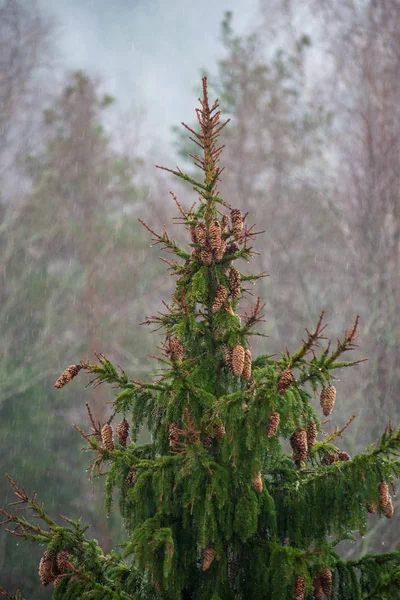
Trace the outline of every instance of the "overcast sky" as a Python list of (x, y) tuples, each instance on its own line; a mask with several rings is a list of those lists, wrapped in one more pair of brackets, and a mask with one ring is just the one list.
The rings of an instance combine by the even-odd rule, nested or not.
[(135, 105), (147, 105), (146, 128), (165, 140), (170, 139), (170, 129), (172, 125), (193, 119), (196, 102), (194, 87), (199, 85), (201, 67), (212, 72), (221, 53), (220, 34), (220, 24), (226, 10), (232, 10), (234, 14), (234, 28), (237, 33), (245, 32), (258, 21), (258, 0), (38, 0), (39, 5), (56, 18), (59, 25), (58, 45), (67, 67), (86, 69), (101, 76), (109, 93), (113, 94), (123, 107)]

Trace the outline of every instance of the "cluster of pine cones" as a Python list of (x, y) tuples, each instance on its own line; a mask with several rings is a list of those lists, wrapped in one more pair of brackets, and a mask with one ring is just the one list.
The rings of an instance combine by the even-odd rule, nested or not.
[(56, 554), (49, 551), (45, 551), (40, 560), (38, 572), (42, 585), (47, 587), (52, 581), (55, 587), (61, 580), (62, 576), (67, 574), (73, 569), (73, 565), (69, 562), (69, 555), (67, 551), (61, 550)]
[(245, 350), (239, 343), (232, 348), (226, 348), (225, 353), (225, 360), (228, 368), (231, 373), (237, 377), (243, 377), (247, 382), (250, 379), (252, 370), (252, 358), (250, 350), (248, 349)]
[[(103, 447), (110, 451), (115, 449), (113, 436), (114, 436), (112, 425), (107, 423), (101, 428), (101, 436)], [(116, 426), (116, 433), (118, 440), (119, 444), (125, 447), (129, 433), (130, 428), (129, 424), (125, 418)]]
[(243, 217), (239, 209), (232, 209), (230, 217), (231, 229), (226, 233), (229, 223), (229, 218), (225, 214), (220, 222), (217, 218), (210, 223), (208, 230), (205, 223), (201, 222), (189, 227), (192, 242), (199, 245), (193, 249), (193, 256), (200, 256), (201, 261), (207, 266), (210, 266), (213, 260), (220, 262), (226, 253), (232, 254), (240, 248), (235, 242), (231, 242), (228, 246), (225, 240), (231, 236), (238, 240), (241, 238), (243, 229)]
[[(317, 599), (321, 599), (324, 593), (328, 598), (332, 592), (332, 573), (329, 569), (325, 569), (317, 574), (313, 579), (313, 596)], [(295, 581), (294, 585), (293, 594), (295, 600), (303, 600), (305, 596), (306, 588), (306, 582), (304, 576), (298, 576)]]

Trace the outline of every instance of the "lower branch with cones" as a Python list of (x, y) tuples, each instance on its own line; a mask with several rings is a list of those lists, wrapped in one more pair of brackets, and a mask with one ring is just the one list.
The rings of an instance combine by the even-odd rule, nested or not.
[[(339, 556), (341, 542), (366, 533), (367, 517), (393, 519), (395, 482), (400, 477), (400, 430), (387, 426), (380, 439), (353, 458), (339, 446), (354, 417), (340, 429), (324, 430), (341, 396), (335, 385), (335, 370), (357, 366), (362, 360), (345, 361), (342, 355), (357, 348), (358, 318), (334, 347), (327, 338), (323, 312), (296, 352), (283, 351), (279, 357), (252, 354), (249, 339), (257, 333), (251, 328), (262, 321), (264, 305), (259, 298), (248, 314), (238, 313), (245, 290), (242, 284), (266, 275), (241, 273), (239, 263), (255, 255), (251, 245), (257, 232), (246, 223), (247, 216), (220, 198), (217, 186), (222, 169), (217, 165), (222, 148), (217, 145), (221, 124), (217, 101), (210, 106), (205, 77), (198, 111), (199, 133), (188, 127), (201, 152), (193, 158), (205, 177), (201, 183), (178, 170), (166, 169), (193, 186), (201, 201), (186, 211), (173, 194), (181, 223), (188, 232), (188, 251), (178, 246), (164, 228), (160, 235), (147, 225), (156, 242), (177, 258), (167, 263), (178, 279), (171, 303), (163, 302), (166, 311), (146, 320), (163, 331), (157, 374), (148, 382), (132, 379), (101, 353), (94, 364), (84, 360), (67, 368), (55, 384), (60, 389), (84, 372), (92, 376), (91, 385), (111, 385), (115, 394), (107, 422), (96, 422), (88, 405), (89, 433), (75, 426), (92, 457), (90, 467), (92, 480), (102, 475), (106, 491), (106, 513), (110, 512), (116, 499), (126, 528), (126, 541), (105, 556), (95, 540), (89, 540), (81, 523), (65, 517), (58, 523), (45, 513), (45, 507), (8, 477), (18, 500), (0, 512), (8, 532), (21, 539), (37, 542), (44, 547), (37, 573), (43, 586), (53, 586), (54, 600), (160, 600), (308, 600), (325, 597), (335, 600), (382, 600), (398, 597), (400, 578), (400, 550), (346, 561)], [(138, 433), (144, 426), (152, 433), (151, 444), (137, 444)], [(22, 510), (31, 511), (36, 519), (32, 523)], [(16, 599), (22, 597), (0, 590), (4, 596)]]

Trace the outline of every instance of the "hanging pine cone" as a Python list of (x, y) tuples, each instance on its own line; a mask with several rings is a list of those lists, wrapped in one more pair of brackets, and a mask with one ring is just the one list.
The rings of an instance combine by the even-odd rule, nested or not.
[(207, 449), (208, 448), (211, 446), (212, 442), (212, 437), (210, 436), (206, 436), (202, 441), (202, 443), (203, 447)]
[(206, 227), (204, 223), (200, 223), (196, 225), (195, 229), (195, 233), (197, 240), (197, 242), (203, 246), (206, 244)]
[(108, 423), (107, 423), (102, 427), (101, 434), (102, 441), (104, 448), (105, 448), (110, 451), (114, 450), (113, 431), (112, 426)]
[(389, 491), (388, 484), (387, 486), (386, 482), (382, 481), (383, 482), (380, 482), (378, 487), (379, 495), (379, 506), (382, 511), (384, 511), (388, 505), (390, 496)]
[(323, 592), (322, 586), (319, 573), (313, 579), (313, 597), (319, 600), (322, 598)]
[(287, 368), (281, 373), (278, 384), (278, 391), (281, 395), (285, 393), (293, 381), (294, 377), (293, 372), (291, 369)]
[(252, 482), (254, 488), (257, 493), (260, 494), (263, 490), (263, 484), (261, 472), (259, 472)]
[(336, 398), (336, 389), (332, 384), (327, 387), (322, 389), (320, 397), (320, 405), (322, 409), (324, 416), (328, 416), (332, 413)]
[(199, 243), (197, 236), (196, 230), (196, 226), (195, 225), (191, 225), (190, 224), (189, 229), (190, 236), (192, 243)]
[(217, 424), (215, 425), (214, 426), (214, 435), (216, 440), (220, 440), (223, 439), (226, 434), (226, 430), (223, 424)]
[(295, 600), (303, 600), (305, 595), (306, 587), (305, 578), (302, 576), (297, 576), (296, 580), (295, 580), (293, 592)]
[(240, 272), (234, 268), (231, 268), (229, 274), (229, 285), (230, 293), (233, 298), (238, 298), (240, 297), (241, 287), (241, 279)]
[(245, 381), (249, 381), (250, 377), (251, 377), (252, 367), (252, 358), (251, 353), (249, 349), (245, 349), (244, 361), (244, 365), (243, 369), (242, 376)]
[(350, 461), (352, 460), (350, 455), (346, 452), (342, 451), (339, 451), (336, 455), (336, 460), (339, 461)]
[(322, 588), (323, 591), (326, 596), (330, 596), (332, 591), (332, 572), (328, 569), (324, 569), (319, 575), (320, 580)]
[(290, 443), (293, 451), (293, 460), (299, 467), (300, 463), (306, 462), (307, 458), (307, 449), (308, 451), (307, 442), (307, 434), (305, 430), (299, 427), (292, 435), (290, 439)]
[(240, 238), (242, 234), (243, 224), (243, 217), (241, 211), (238, 209), (234, 209), (230, 211), (232, 212), (231, 213), (232, 233), (236, 239)]
[(375, 505), (369, 502), (366, 502), (366, 506), (368, 513), (373, 514), (375, 514), (376, 513), (376, 509)]
[(42, 585), (45, 586), (49, 585), (55, 578), (56, 574), (56, 559), (54, 554), (48, 551), (45, 551), (42, 556), (40, 560), (38, 572)]
[(317, 428), (315, 422), (311, 419), (308, 424), (306, 432), (307, 432), (307, 441), (308, 451), (312, 448), (315, 443), (317, 435)]
[(171, 337), (169, 338), (168, 347), (168, 352), (171, 360), (177, 362), (181, 362), (184, 356), (184, 349), (182, 344), (179, 339), (180, 338), (175, 337)]
[(230, 220), (228, 216), (227, 215), (223, 215), (222, 217), (221, 224), (222, 231), (225, 231), (227, 228), (230, 222)]
[(326, 465), (330, 465), (337, 461), (337, 454), (336, 452), (332, 453), (333, 454), (327, 453), (321, 460), (321, 464)]
[(133, 466), (133, 469), (131, 466), (131, 469), (127, 475), (124, 482), (125, 491), (126, 491), (135, 483), (137, 475), (136, 470)]
[(219, 284), (216, 289), (216, 292), (214, 300), (212, 307), (212, 312), (214, 313), (216, 312), (223, 306), (227, 299), (228, 293), (227, 289), (223, 286), (224, 285)]
[(238, 377), (242, 375), (244, 367), (244, 362), (245, 352), (243, 347), (238, 343), (232, 350), (232, 366), (234, 375)]
[(204, 551), (203, 558), (203, 563), (202, 568), (203, 572), (209, 569), (213, 562), (215, 555), (215, 551), (212, 545), (208, 545), (205, 549)]
[(200, 253), (200, 257), (202, 261), (205, 266), (210, 266), (212, 262), (213, 258), (213, 254), (211, 249), (209, 245), (207, 244), (201, 248)]
[(73, 364), (66, 368), (54, 385), (54, 387), (58, 388), (62, 388), (77, 375), (82, 368), (83, 367), (79, 364)]
[(222, 240), (220, 245), (218, 249), (215, 253), (215, 258), (217, 262), (220, 262), (223, 258), (225, 254), (226, 250), (226, 244), (224, 240)]
[(125, 418), (117, 425), (116, 430), (117, 435), (119, 444), (125, 447), (129, 432), (130, 427), (128, 422)]
[(267, 424), (266, 429), (267, 436), (268, 438), (272, 438), (276, 433), (278, 429), (280, 421), (280, 415), (278, 412), (274, 411), (270, 414)]
[(175, 423), (171, 423), (169, 427), (169, 444), (172, 449), (176, 449), (177, 446), (179, 442), (179, 432), (180, 432), (179, 428)]
[(392, 499), (390, 495), (389, 494), (389, 498), (387, 506), (386, 505), (385, 516), (386, 518), (390, 519), (392, 518), (394, 513), (394, 509)]
[(222, 243), (221, 231), (221, 226), (218, 220), (213, 220), (209, 228), (209, 239), (211, 250), (215, 253), (217, 253)]
[(58, 571), (62, 574), (63, 574), (67, 573), (70, 568), (69, 554), (66, 550), (62, 550), (58, 552), (56, 562)]
[(231, 242), (227, 247), (227, 254), (231, 255), (240, 250), (240, 249), (237, 243), (235, 242)]
[(225, 357), (225, 361), (228, 368), (231, 373), (233, 374), (232, 352), (232, 349), (228, 347), (226, 347), (224, 351)]

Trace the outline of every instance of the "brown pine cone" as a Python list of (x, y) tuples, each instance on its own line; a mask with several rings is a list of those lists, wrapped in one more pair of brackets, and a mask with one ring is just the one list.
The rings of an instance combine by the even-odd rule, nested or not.
[(228, 216), (227, 215), (223, 215), (222, 217), (221, 224), (222, 231), (225, 231), (227, 228), (230, 222), (230, 220)]
[(221, 440), (226, 434), (226, 430), (223, 424), (218, 424), (214, 425), (214, 435), (217, 441)]
[(79, 364), (73, 364), (66, 368), (60, 377), (59, 377), (54, 385), (54, 387), (58, 388), (62, 388), (77, 375), (82, 368), (83, 367)]
[(251, 353), (249, 349), (245, 349), (244, 361), (244, 365), (243, 369), (242, 376), (245, 381), (249, 381), (250, 377), (251, 377), (252, 367), (252, 358)]
[(215, 555), (215, 551), (212, 545), (208, 545), (205, 549), (204, 551), (203, 558), (203, 563), (202, 568), (203, 572), (209, 569), (211, 566), (214, 560)]
[(270, 414), (267, 424), (266, 429), (267, 436), (268, 438), (272, 438), (276, 433), (278, 429), (280, 421), (280, 415), (278, 412), (274, 411)]
[(379, 506), (382, 511), (384, 511), (388, 505), (390, 496), (389, 491), (388, 484), (387, 486), (386, 482), (382, 481), (383, 482), (380, 482), (378, 487), (379, 495)]
[(137, 475), (136, 470), (133, 466), (133, 469), (131, 466), (131, 469), (127, 475), (124, 482), (125, 490), (126, 491), (135, 483)]
[(255, 490), (258, 494), (262, 492), (263, 490), (263, 482), (261, 473), (260, 471), (254, 479), (253, 479), (252, 483)]
[(235, 238), (237, 239), (241, 237), (243, 228), (243, 217), (241, 211), (238, 209), (233, 209), (232, 211), (231, 209), (231, 214), (232, 232)]
[(169, 344), (168, 352), (171, 360), (177, 362), (181, 362), (184, 356), (184, 349), (182, 344), (179, 339), (180, 338), (174, 337), (170, 337), (169, 340), (168, 344)]
[(63, 574), (67, 573), (70, 568), (69, 554), (66, 550), (62, 550), (58, 552), (56, 562), (58, 570), (61, 574)]
[(315, 422), (311, 419), (308, 424), (306, 432), (307, 432), (307, 445), (309, 450), (312, 448), (315, 443), (317, 435), (317, 428)]
[(332, 385), (322, 389), (320, 397), (320, 405), (322, 409), (324, 416), (328, 416), (332, 413), (336, 398), (336, 388)]
[(112, 426), (108, 423), (107, 423), (102, 427), (101, 434), (102, 441), (104, 448), (105, 448), (110, 451), (114, 450), (113, 431)]
[(56, 563), (56, 559), (55, 554), (45, 550), (40, 560), (38, 572), (39, 577), (43, 586), (47, 586), (55, 579), (57, 566)]
[(377, 513), (376, 512), (376, 506), (369, 502), (366, 502), (366, 506), (368, 513), (373, 514)]
[(224, 285), (219, 284), (216, 289), (216, 292), (213, 305), (212, 306), (212, 312), (214, 313), (216, 312), (223, 306), (227, 299), (228, 293), (227, 289), (223, 286)]
[(299, 427), (292, 435), (290, 439), (290, 443), (293, 451), (293, 460), (298, 466), (302, 463), (307, 461), (307, 453), (308, 449), (307, 444), (307, 435), (305, 430)]
[(337, 461), (350, 461), (352, 460), (350, 455), (346, 452), (342, 451), (339, 451), (337, 454)]
[(295, 600), (303, 600), (305, 595), (306, 588), (305, 579), (303, 576), (297, 576), (296, 580), (295, 580), (293, 592)]
[(169, 427), (169, 444), (172, 449), (175, 449), (179, 442), (179, 436), (180, 430), (178, 426), (174, 423), (171, 423)]
[(116, 430), (117, 435), (119, 444), (123, 446), (126, 446), (126, 442), (128, 437), (130, 427), (128, 422), (125, 418), (117, 425)]
[(243, 347), (238, 343), (232, 350), (232, 362), (233, 374), (238, 377), (242, 375), (244, 367), (244, 362), (245, 352)]
[(195, 229), (195, 233), (197, 240), (197, 242), (203, 246), (206, 244), (206, 227), (204, 223), (200, 223), (196, 225)]
[(190, 224), (189, 229), (190, 236), (192, 243), (199, 243), (197, 236), (196, 230), (196, 226), (195, 225), (191, 225)]
[(221, 230), (221, 226), (218, 220), (213, 220), (209, 228), (209, 239), (211, 250), (215, 253), (217, 253), (222, 243)]
[(239, 271), (234, 268), (231, 268), (229, 274), (229, 285), (230, 293), (233, 298), (238, 298), (240, 297), (241, 287), (241, 276)]
[(215, 258), (217, 262), (220, 262), (223, 258), (225, 254), (226, 250), (226, 244), (224, 240), (222, 240), (220, 245), (216, 252), (215, 253)]
[(293, 381), (294, 377), (293, 372), (291, 369), (287, 368), (281, 374), (278, 384), (278, 390), (279, 394), (283, 394), (286, 392), (290, 385)]
[(205, 266), (210, 266), (212, 263), (213, 258), (213, 254), (209, 244), (206, 244), (201, 248), (200, 253), (200, 257), (202, 261)]
[(389, 519), (393, 518), (394, 510), (392, 499), (390, 495), (389, 494), (389, 498), (388, 503), (385, 510), (385, 517)]
[(322, 586), (319, 573), (313, 579), (313, 597), (319, 600), (322, 598), (323, 592)]
[(202, 440), (202, 444), (204, 448), (209, 448), (211, 446), (212, 442), (212, 438), (211, 436), (207, 436)]
[(228, 368), (231, 373), (233, 374), (232, 354), (232, 349), (228, 347), (226, 347), (224, 352), (225, 354), (225, 361)]
[(321, 464), (326, 465), (330, 465), (337, 461), (337, 454), (335, 451), (333, 454), (327, 453), (321, 460)]
[(320, 580), (322, 588), (323, 591), (326, 596), (330, 596), (332, 591), (332, 572), (328, 569), (324, 569), (319, 575)]

